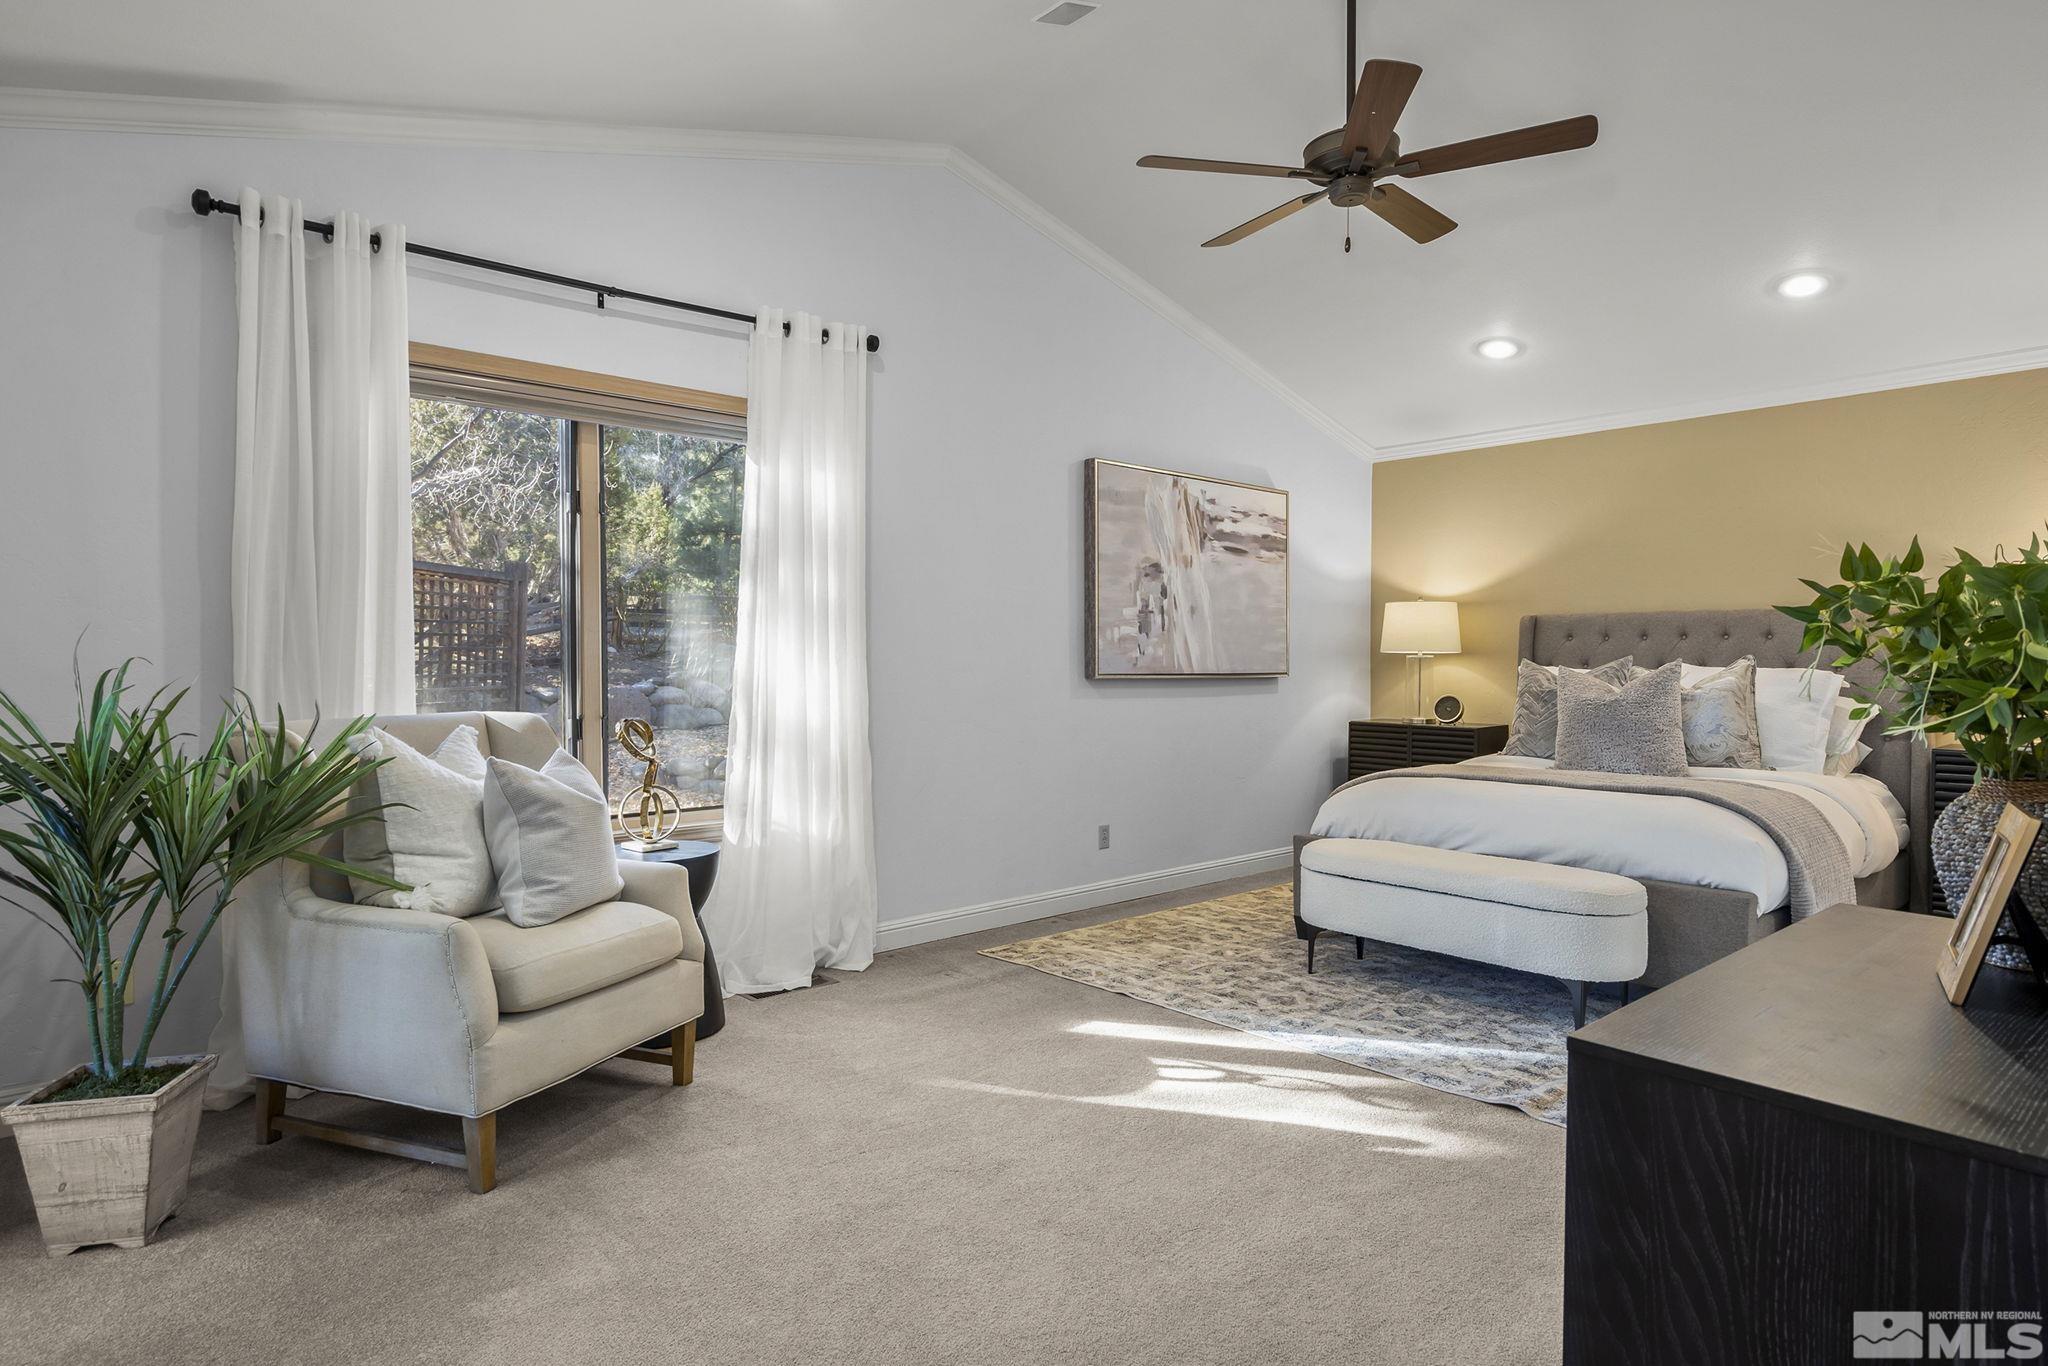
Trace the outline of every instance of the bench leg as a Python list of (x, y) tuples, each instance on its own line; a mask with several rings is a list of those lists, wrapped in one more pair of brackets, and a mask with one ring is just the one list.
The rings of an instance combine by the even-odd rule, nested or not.
[(1567, 982), (1572, 1001), (1575, 1028), (1583, 1027), (1585, 1023), (1588, 983), (1582, 980)]

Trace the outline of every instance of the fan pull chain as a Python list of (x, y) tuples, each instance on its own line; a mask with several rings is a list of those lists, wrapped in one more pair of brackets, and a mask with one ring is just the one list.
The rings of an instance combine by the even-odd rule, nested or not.
[(1351, 226), (1352, 216), (1352, 210), (1350, 206), (1346, 206), (1346, 232), (1344, 240), (1344, 252), (1348, 255), (1352, 250)]

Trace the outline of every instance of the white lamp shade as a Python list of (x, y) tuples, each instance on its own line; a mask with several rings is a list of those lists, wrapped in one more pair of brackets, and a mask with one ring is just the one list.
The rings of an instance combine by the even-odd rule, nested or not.
[(1408, 655), (1435, 655), (1459, 653), (1461, 649), (1457, 604), (1451, 601), (1418, 600), (1387, 603), (1383, 619), (1381, 652)]

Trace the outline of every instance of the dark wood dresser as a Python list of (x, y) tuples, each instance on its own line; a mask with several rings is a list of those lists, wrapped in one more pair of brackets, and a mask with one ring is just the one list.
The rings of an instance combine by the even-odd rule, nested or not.
[(1347, 780), (1371, 773), (1426, 764), (1453, 763), (1499, 751), (1507, 741), (1509, 726), (1459, 723), (1442, 724), (1395, 720), (1368, 720), (1349, 723)]
[[(1656, 1362), (1802, 1366), (1852, 1360), (1856, 1314), (1923, 1315), (1927, 1338), (1958, 1331), (1955, 1312), (2048, 1314), (2048, 993), (2028, 976), (1985, 967), (1965, 1008), (1950, 1007), (1936, 982), (1935, 961), (1952, 925), (1948, 919), (1845, 905), (1826, 910), (1720, 960), (1570, 1036), (1563, 1356), (1567, 1366)], [(2011, 1319), (1985, 1327), (1992, 1345), (2003, 1343)]]

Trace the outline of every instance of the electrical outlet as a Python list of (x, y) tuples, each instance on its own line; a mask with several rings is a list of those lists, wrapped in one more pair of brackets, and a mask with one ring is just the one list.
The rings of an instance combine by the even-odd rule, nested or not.
[(132, 1006), (135, 1001), (135, 988), (132, 973), (124, 981), (124, 1006)]
[(1111, 839), (1110, 826), (1105, 824), (1098, 827), (1098, 850), (1106, 850), (1110, 848)]

